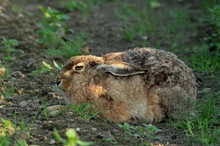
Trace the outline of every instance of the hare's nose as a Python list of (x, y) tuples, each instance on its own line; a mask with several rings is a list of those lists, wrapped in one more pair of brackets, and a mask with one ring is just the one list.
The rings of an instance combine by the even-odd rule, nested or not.
[(61, 81), (56, 81), (56, 85), (59, 86), (61, 83)]

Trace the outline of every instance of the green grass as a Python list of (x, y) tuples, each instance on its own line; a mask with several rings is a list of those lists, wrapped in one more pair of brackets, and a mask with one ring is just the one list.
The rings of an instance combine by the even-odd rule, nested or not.
[(44, 61), (42, 61), (42, 63), (39, 69), (32, 71), (32, 74), (41, 74), (53, 71), (54, 69), (54, 68), (51, 64), (47, 63)]
[(128, 24), (123, 28), (122, 32), (127, 40), (130, 41), (132, 41), (137, 38), (140, 38), (144, 40), (144, 39), (148, 34), (149, 33), (153, 34), (156, 32), (157, 26), (158, 25), (156, 20), (152, 14), (153, 12), (153, 10), (149, 8), (138, 10), (133, 7), (134, 6), (128, 5), (124, 5), (121, 9), (119, 13), (117, 14), (118, 18), (125, 22), (127, 21), (129, 22), (129, 19), (133, 19), (136, 21), (134, 22), (126, 23)]
[(62, 6), (72, 12), (77, 12), (80, 16), (83, 21), (87, 21), (87, 18), (88, 20), (90, 13), (91, 15), (92, 10), (96, 9), (99, 4), (102, 3), (110, 1), (111, 0), (88, 0), (90, 1), (86, 0), (63, 0), (61, 4), (62, 4)]
[(214, 145), (220, 145), (220, 139), (219, 141), (220, 133), (220, 129), (219, 125), (220, 119), (220, 112), (219, 114), (220, 109), (218, 105), (219, 105), (220, 101), (220, 93), (219, 91), (213, 94), (210, 89), (204, 89), (203, 92), (204, 96), (202, 100), (198, 101), (197, 104), (196, 110), (197, 112), (195, 117), (194, 118), (190, 118), (186, 120), (182, 120), (174, 121), (172, 124), (173, 126), (186, 130), (187, 134), (187, 136), (190, 138), (188, 143), (195, 142), (205, 146)]
[(99, 114), (100, 113), (91, 108), (92, 107), (88, 104), (83, 104), (77, 105), (71, 104), (70, 106), (70, 110), (71, 109), (77, 114), (84, 119), (88, 121), (93, 118)]
[[(158, 128), (152, 125), (142, 124), (142, 126), (133, 126), (127, 123), (122, 123), (124, 124), (118, 124), (119, 127), (123, 129), (125, 133), (125, 138), (126, 136), (128, 140), (130, 136), (133, 137), (135, 137), (139, 143), (140, 142), (143, 145), (150, 145), (151, 140), (154, 138), (156, 138), (155, 134), (160, 131)], [(138, 138), (134, 136), (137, 135), (138, 135)]]
[(53, 63), (53, 64), (48, 63), (44, 61), (42, 61), (42, 65), (41, 63), (40, 68), (37, 69), (32, 71), (32, 74), (41, 74), (48, 73), (48, 72), (52, 74), (54, 74), (55, 70), (60, 71), (62, 69), (62, 65), (57, 64), (54, 60)]
[[(70, 104), (67, 106), (63, 106), (62, 108), (58, 109), (58, 112), (57, 110), (56, 115), (62, 115), (69, 111), (72, 111), (85, 120), (88, 121), (93, 118), (97, 116), (100, 113), (96, 111), (92, 108), (91, 108), (90, 104), (84, 103), (86, 104), (80, 104), (76, 105), (74, 104)], [(44, 107), (43, 111), (45, 116), (47, 120), (50, 118), (50, 111), (47, 109), (46, 104), (45, 102), (43, 106)]]
[(214, 53), (209, 52), (208, 50), (209, 46), (207, 45), (203, 45), (199, 46), (195, 46), (193, 49), (194, 53), (193, 52), (190, 58), (191, 62), (191, 64), (192, 68), (196, 71), (207, 73), (210, 73), (220, 71), (220, 49), (218, 50)]
[[(164, 41), (169, 43), (171, 51), (175, 51), (181, 46), (183, 41), (185, 37), (186, 31), (191, 31), (195, 35), (195, 29), (194, 24), (190, 22), (189, 17), (189, 10), (190, 6), (184, 6), (180, 8), (172, 9), (164, 9), (164, 5), (162, 2), (153, 0), (151, 1), (142, 2), (145, 7), (141, 8), (136, 8), (131, 5), (123, 5), (121, 9), (117, 14), (118, 18), (122, 20), (126, 25), (123, 27), (122, 32), (127, 40), (132, 42), (139, 46), (155, 46), (160, 48)], [(152, 40), (153, 37), (153, 42)]]

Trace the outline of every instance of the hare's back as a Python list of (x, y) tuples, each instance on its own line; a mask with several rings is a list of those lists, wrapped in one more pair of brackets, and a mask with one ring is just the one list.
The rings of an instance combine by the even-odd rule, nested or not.
[(194, 93), (196, 89), (196, 85), (195, 78), (191, 69), (185, 65), (185, 63), (179, 59), (178, 58), (177, 56), (172, 53), (161, 50), (159, 50), (148, 48), (136, 48), (138, 49), (129, 50), (125, 52), (124, 51), (123, 57), (122, 57), (125, 62), (138, 66), (146, 70), (146, 75), (150, 82), (156, 86), (165, 87), (177, 86), (186, 91), (193, 88)]

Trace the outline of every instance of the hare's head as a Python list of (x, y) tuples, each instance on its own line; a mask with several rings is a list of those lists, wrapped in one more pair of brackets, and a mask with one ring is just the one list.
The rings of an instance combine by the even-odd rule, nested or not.
[(134, 65), (124, 62), (120, 60), (114, 60), (115, 57), (111, 57), (115, 55), (115, 54), (111, 55), (102, 57), (98, 57), (90, 55), (86, 56), (79, 56), (73, 57), (67, 61), (60, 73), (57, 76), (56, 83), (59, 89), (60, 89), (66, 92), (67, 91), (71, 89), (82, 87), (84, 85), (89, 82), (89, 80), (95, 76), (95, 75), (105, 73), (109, 73), (115, 76), (127, 76), (144, 73), (143, 69)]
[(94, 71), (94, 67), (103, 62), (102, 59), (102, 58), (90, 55), (88, 56), (79, 56), (73, 57), (67, 61), (63, 68), (57, 76), (56, 81), (56, 83), (59, 89), (65, 91), (69, 91), (72, 86), (76, 86), (83, 83), (84, 82), (89, 78), (91, 77), (91, 75)]

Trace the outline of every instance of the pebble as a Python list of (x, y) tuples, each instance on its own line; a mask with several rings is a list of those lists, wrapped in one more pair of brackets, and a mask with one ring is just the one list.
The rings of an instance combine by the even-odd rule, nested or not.
[(22, 66), (27, 67), (25, 68), (30, 68), (34, 66), (36, 61), (32, 58), (31, 58), (29, 59), (28, 59), (24, 61), (23, 60)]
[(17, 90), (18, 94), (23, 94), (24, 93), (24, 89), (22, 88), (21, 88)]
[(56, 143), (57, 142), (53, 139), (51, 139), (49, 143), (50, 144), (52, 145)]
[(59, 110), (55, 110), (51, 111), (48, 111), (51, 113), (49, 115), (52, 117), (54, 117), (61, 111)]
[(110, 138), (114, 138), (111, 133), (110, 131), (103, 131), (105, 132), (101, 132), (97, 135), (97, 139), (98, 138), (104, 139), (102, 138), (106, 139)]
[(19, 104), (19, 106), (23, 107), (27, 106), (28, 102), (27, 104), (27, 101), (21, 101)]
[(10, 76), (13, 77), (18, 78), (22, 78), (26, 76), (20, 71), (15, 71), (11, 73)]
[(49, 139), (47, 138), (49, 137), (45, 136), (43, 138), (44, 141), (47, 141)]
[(74, 113), (70, 111), (71, 112), (66, 113), (70, 116), (72, 116)]
[(80, 131), (81, 130), (78, 126), (78, 128), (76, 128), (76, 131)]
[(93, 127), (92, 126), (92, 131), (97, 131), (97, 128)]

